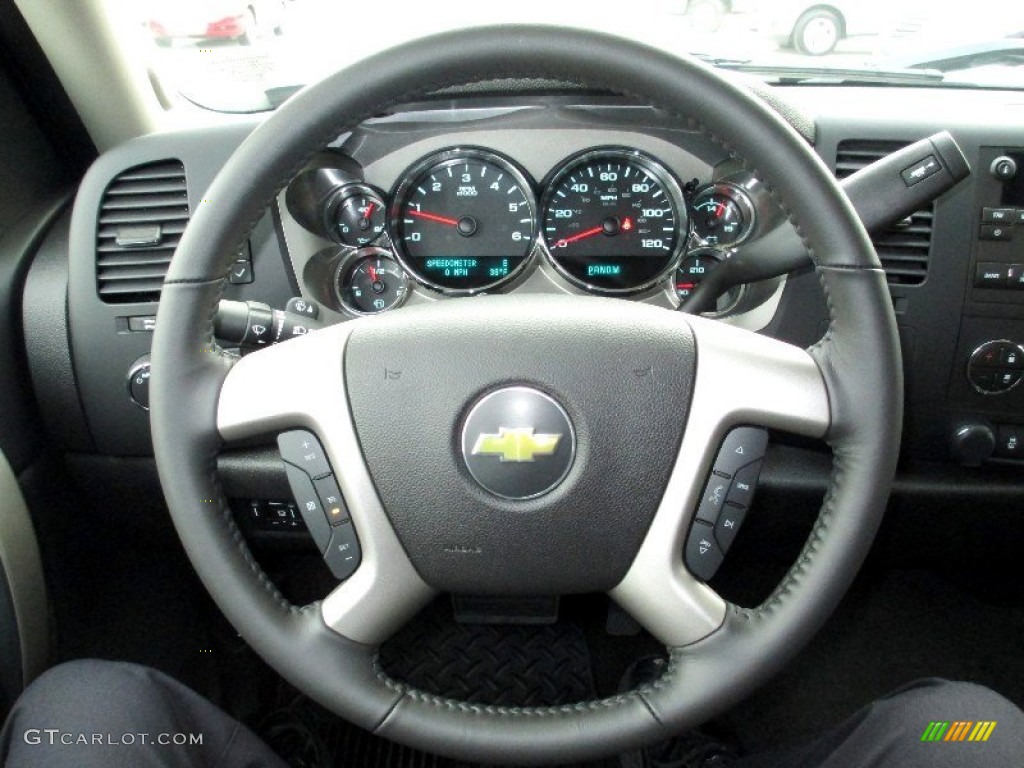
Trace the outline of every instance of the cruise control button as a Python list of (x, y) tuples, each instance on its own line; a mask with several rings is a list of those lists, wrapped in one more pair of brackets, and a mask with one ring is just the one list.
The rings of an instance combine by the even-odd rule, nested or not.
[(728, 503), (723, 509), (715, 526), (715, 537), (724, 554), (729, 550), (748, 510), (744, 507)]
[(762, 459), (767, 446), (768, 436), (766, 429), (754, 427), (739, 427), (732, 430), (724, 440), (714, 467), (714, 471), (723, 473), (731, 477), (740, 468), (755, 461)]
[(285, 467), (290, 487), (299, 511), (318, 549), (321, 553), (325, 552), (331, 536), (331, 528), (327, 521), (320, 501), (317, 495), (311, 480), (304, 472), (286, 463)]
[(704, 581), (710, 580), (717, 571), (723, 561), (724, 555), (715, 538), (712, 526), (706, 523), (695, 521), (689, 535), (685, 550), (685, 563), (688, 569), (698, 578)]
[(712, 474), (704, 490), (697, 512), (697, 518), (712, 524), (717, 520), (720, 511), (726, 499), (730, 483), (728, 479)]
[(361, 550), (352, 522), (333, 527), (330, 542), (324, 557), (326, 563), (335, 577), (340, 580), (345, 580), (355, 572), (361, 562)]
[(313, 479), (330, 473), (331, 469), (319, 441), (311, 432), (304, 430), (294, 430), (278, 435), (278, 444), (281, 456), (283, 460), (303, 470)]
[(349, 521), (349, 514), (340, 490), (333, 474), (314, 481), (314, 486), (320, 499), (327, 519), (330, 525), (334, 526)]
[(739, 469), (734, 478), (726, 499), (726, 503), (731, 503), (745, 507), (749, 507), (752, 502), (762, 462), (758, 461)]

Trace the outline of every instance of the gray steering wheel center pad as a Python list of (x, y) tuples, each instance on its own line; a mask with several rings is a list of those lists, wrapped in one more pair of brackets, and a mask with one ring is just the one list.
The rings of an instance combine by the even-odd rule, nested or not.
[[(298, 94), (252, 134), (227, 163), (194, 216), (170, 267), (153, 342), (152, 422), (156, 458), (168, 506), (185, 547), (206, 587), (244, 638), (289, 681), (338, 714), (390, 738), (466, 760), (531, 762), (583, 760), (627, 749), (699, 723), (740, 698), (789, 659), (835, 608), (869, 547), (883, 511), (895, 465), (902, 414), (902, 383), (895, 324), (885, 282), (865, 232), (824, 166), (781, 117), (701, 64), (603, 35), (551, 28), (506, 27), (451, 33), (410, 44), (360, 63)], [(671, 670), (656, 684), (620, 697), (563, 708), (518, 710), (464, 705), (415, 692), (385, 678), (374, 666), (374, 649), (346, 641), (324, 625), (316, 606), (299, 609), (283, 600), (253, 560), (228, 511), (213, 468), (220, 441), (216, 428), (217, 397), (231, 362), (215, 349), (211, 323), (235, 247), (277, 193), (314, 151), (356, 122), (442, 87), (505, 77), (569, 78), (634, 96), (663, 108), (731, 149), (764, 180), (802, 235), (819, 272), (833, 318), (828, 335), (813, 351), (828, 391), (834, 421), (829, 436), (836, 465), (822, 513), (802, 555), (771, 600), (752, 612), (731, 608), (722, 629), (691, 647), (673, 649)]]
[[(610, 590), (622, 580), (634, 559), (662, 497), (679, 448), (691, 395), (695, 357), (694, 336), (681, 318), (656, 307), (598, 299), (583, 301), (569, 297), (486, 297), (405, 310), (356, 327), (346, 346), (346, 386), (359, 441), (382, 503), (416, 571), (435, 589), (460, 594), (567, 594)], [(529, 500), (506, 500), (485, 491), (468, 473), (459, 442), (468, 407), (491, 392), (518, 385), (548, 394), (565, 409), (575, 431), (575, 458), (567, 477), (550, 492)], [(530, 462), (502, 467), (499, 471), (543, 472), (550, 457), (540, 456)], [(529, 427), (510, 409), (491, 428)], [(560, 434), (559, 450), (571, 451), (573, 434)], [(385, 368), (401, 375), (388, 381), (381, 373)], [(498, 469), (498, 456), (481, 459)]]

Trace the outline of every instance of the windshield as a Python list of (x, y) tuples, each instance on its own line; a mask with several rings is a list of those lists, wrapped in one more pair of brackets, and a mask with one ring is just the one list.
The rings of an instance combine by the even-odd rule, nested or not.
[(181, 99), (211, 111), (250, 112), (272, 109), (297, 88), (363, 57), (428, 33), (485, 24), (523, 22), (581, 26), (624, 36), (673, 52), (695, 54), (718, 66), (754, 73), (770, 81), (793, 83), (859, 82), (1024, 89), (1024, 4), (1019, 0), (988, 0), (984, 5), (920, 0), (835, 0), (826, 4), (809, 0), (650, 0), (645, 4), (607, 5), (567, 1), (519, 0), (513, 3), (490, 3), (479, 0), (436, 0), (430, 3), (384, 5), (316, 0), (109, 0), (111, 15), (134, 59), (144, 65), (168, 106)]

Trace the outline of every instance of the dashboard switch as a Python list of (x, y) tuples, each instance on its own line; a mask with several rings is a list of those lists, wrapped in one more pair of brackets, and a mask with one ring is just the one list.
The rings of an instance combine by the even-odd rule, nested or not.
[(1020, 459), (1024, 458), (1024, 427), (1008, 425), (1000, 425), (997, 431), (997, 442), (995, 451), (995, 455), (1000, 458)]
[(976, 267), (975, 280), (975, 286), (981, 288), (990, 288), (999, 289), (1007, 287), (1008, 275), (1006, 264), (991, 262), (979, 262)]
[(359, 566), (361, 559), (361, 550), (355, 530), (351, 521), (333, 528), (329, 544), (324, 555), (324, 559), (334, 576), (341, 581), (350, 577)]
[(974, 282), (975, 288), (1007, 288), (1007, 264), (1001, 264), (996, 261), (979, 261), (974, 273)]
[(252, 263), (246, 260), (235, 261), (229, 273), (229, 283), (234, 284), (251, 284), (253, 281)]
[(704, 581), (710, 580), (718, 570), (725, 555), (715, 539), (713, 526), (697, 520), (690, 531), (685, 550), (685, 562), (689, 570), (698, 578)]
[(145, 411), (149, 411), (149, 400), (151, 369), (148, 354), (135, 361), (129, 369), (127, 382), (129, 394), (132, 402)]
[(1017, 290), (1024, 290), (1024, 265), (1018, 264), (1010, 264), (1007, 271), (1007, 285), (1010, 289)]
[(998, 241), (1008, 241), (1013, 239), (1013, 228), (1008, 224), (982, 224), (979, 236), (981, 240)]
[(1015, 217), (1015, 213), (1014, 209), (1008, 208), (1000, 208), (984, 207), (982, 210), (982, 222), (989, 223), (1012, 224)]
[(993, 390), (997, 392), (1005, 392), (1015, 387), (1020, 383), (1022, 376), (1022, 372), (1018, 370), (1000, 370), (995, 372), (994, 379)]
[(312, 319), (319, 319), (319, 305), (314, 301), (300, 297), (292, 297), (286, 304), (285, 311), (300, 316)]
[(1003, 155), (996, 158), (992, 163), (990, 167), (990, 174), (1000, 181), (1008, 181), (1014, 178), (1017, 173), (1017, 162), (1011, 157)]
[(1024, 349), (1017, 345), (1009, 343), (1005, 343), (1000, 350), (1000, 368), (1017, 370), (1024, 369)]
[(996, 447), (996, 437), (992, 428), (989, 424), (979, 421), (971, 421), (960, 424), (954, 429), (951, 446), (951, 452), (954, 459), (964, 466), (975, 467), (980, 465), (992, 457)]
[(330, 466), (318, 439), (311, 432), (304, 430), (293, 430), (279, 435), (277, 441), (282, 460), (302, 470), (311, 478), (318, 478), (332, 473)]

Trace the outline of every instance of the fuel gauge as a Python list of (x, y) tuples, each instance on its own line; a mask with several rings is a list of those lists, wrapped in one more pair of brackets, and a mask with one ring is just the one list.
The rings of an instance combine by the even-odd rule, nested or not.
[(406, 299), (409, 288), (408, 278), (402, 268), (391, 256), (388, 250), (369, 247), (360, 249), (353, 259), (343, 262), (339, 267), (337, 281), (339, 298), (343, 307), (354, 314), (367, 315), (380, 313), (397, 307)]
[(694, 233), (702, 245), (720, 248), (726, 248), (739, 244), (748, 236), (753, 227), (754, 219), (754, 209), (747, 195), (732, 184), (719, 183), (706, 188), (696, 195), (693, 202)]

